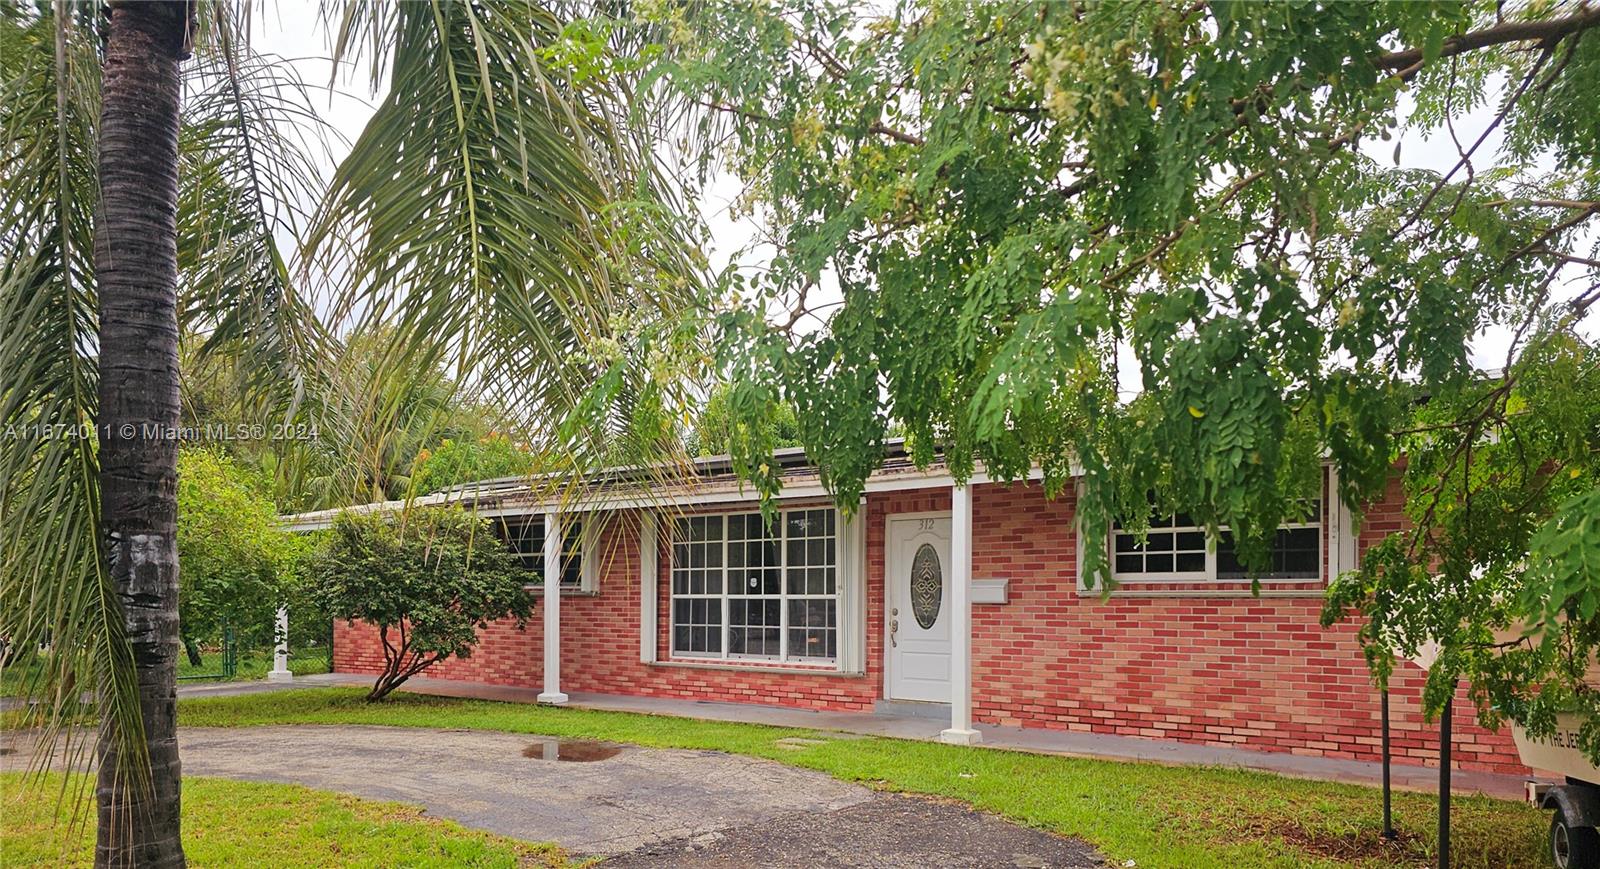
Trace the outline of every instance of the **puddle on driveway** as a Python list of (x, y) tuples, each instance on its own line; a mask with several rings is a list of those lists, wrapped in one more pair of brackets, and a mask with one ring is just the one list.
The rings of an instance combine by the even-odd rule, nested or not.
[(593, 740), (571, 739), (551, 739), (538, 741), (530, 744), (523, 750), (522, 755), (527, 758), (568, 762), (590, 762), (604, 760), (617, 756), (623, 750), (621, 745)]

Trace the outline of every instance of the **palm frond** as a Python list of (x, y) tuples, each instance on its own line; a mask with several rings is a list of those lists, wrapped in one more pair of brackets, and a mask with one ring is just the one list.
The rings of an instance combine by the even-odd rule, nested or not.
[[(200, 360), (219, 355), (232, 359), (240, 396), (271, 403), (282, 418), (291, 418), (311, 386), (327, 348), (327, 337), (309, 299), (294, 280), (293, 243), (302, 235), (323, 184), (317, 161), (331, 162), (328, 143), (336, 134), (314, 110), (308, 88), (280, 58), (257, 54), (233, 37), (227, 6), (219, 6), (208, 20), (212, 41), (200, 43), (188, 72), (180, 146), (179, 258), (182, 330), (201, 341), (195, 351)], [(262, 418), (263, 407), (252, 418)]]
[(95, 428), (97, 376), (92, 220), (98, 196), (95, 156), (99, 97), (98, 39), (93, 16), (28, 17), (18, 13), (0, 17), (0, 228), (0, 365), (7, 373), (0, 390), (0, 425), (4, 425), (4, 449), (0, 449), (0, 634), (11, 652), (9, 666), (23, 667), (24, 722), (44, 731), (35, 763), (43, 764), (60, 742), (73, 757), (89, 747), (74, 728), (91, 703), (127, 757), (144, 757), (144, 742), (130, 654), (100, 544)]
[[(560, 449), (556, 424), (577, 412), (611, 414), (614, 425), (629, 406), (606, 377), (624, 357), (614, 350), (688, 306), (698, 278), (647, 137), (627, 123), (633, 91), (625, 80), (575, 75), (550, 58), (567, 22), (545, 8), (522, 2), (386, 4), (357, 1), (326, 17), (342, 22), (334, 50), (339, 59), (367, 59), (376, 82), (387, 75), (388, 93), (338, 172), (307, 243), (329, 272), (345, 278), (330, 307), (351, 333), (389, 335), (379, 369), (396, 373), (444, 365), (451, 379), (474, 398), (504, 409), (532, 442)], [(382, 420), (398, 407), (374, 405), (360, 415)], [(581, 427), (583, 448), (592, 447), (593, 426)], [(341, 231), (355, 240), (349, 248), (338, 244)]]
[[(96, 449), (97, 331), (92, 227), (98, 202), (96, 151), (100, 72), (98, 16), (91, 5), (61, 3), (62, 19), (7, 4), (0, 12), (0, 320), (0, 363), (8, 373), (0, 390), (4, 446), (0, 453), (0, 631), (14, 667), (24, 668), (25, 722), (43, 728), (39, 763), (64, 741), (66, 752), (80, 754), (89, 746), (71, 726), (92, 713), (117, 736), (120, 756), (135, 760), (127, 769), (144, 770), (144, 742), (130, 654), (100, 541)], [(309, 304), (296, 289), (279, 241), (300, 233), (321, 187), (313, 155), (326, 134), (306, 90), (283, 66), (229, 42), (229, 6), (208, 5), (207, 32), (190, 67), (181, 141), (179, 222), (180, 318), (202, 354), (231, 358), (241, 405), (290, 414), (314, 373), (325, 338)]]

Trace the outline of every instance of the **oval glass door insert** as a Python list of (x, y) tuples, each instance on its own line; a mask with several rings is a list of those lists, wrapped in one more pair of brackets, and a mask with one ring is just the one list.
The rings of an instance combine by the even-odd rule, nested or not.
[(943, 580), (941, 564), (936, 550), (931, 544), (923, 543), (917, 551), (911, 564), (910, 593), (913, 614), (918, 624), (925, 630), (930, 629), (936, 622), (941, 609)]

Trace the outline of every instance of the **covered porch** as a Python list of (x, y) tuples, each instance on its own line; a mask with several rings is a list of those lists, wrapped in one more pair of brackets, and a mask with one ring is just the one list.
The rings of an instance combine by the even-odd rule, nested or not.
[[(936, 727), (933, 738), (952, 744), (972, 745), (984, 739), (973, 718), (974, 487), (989, 483), (982, 471), (960, 485), (943, 471), (878, 475), (867, 484), (867, 496), (898, 492), (932, 493), (947, 498), (948, 510), (893, 512), (882, 518), (882, 538), (869, 540), (867, 498), (851, 518), (838, 512), (837, 528), (820, 482), (787, 486), (778, 506), (805, 514), (827, 510), (826, 530), (803, 540), (814, 546), (826, 543), (827, 650), (814, 663), (780, 651), (776, 668), (723, 655), (718, 661), (682, 654), (670, 638), (671, 651), (663, 656), (662, 627), (672, 592), (663, 597), (663, 581), (675, 590), (674, 537), (672, 516), (657, 505), (602, 499), (581, 506), (542, 510), (541, 687), (533, 699), (553, 706), (569, 703), (572, 696), (563, 686), (563, 597), (575, 590), (563, 580), (568, 523), (594, 528), (593, 515), (607, 511), (636, 510), (639, 661), (644, 664), (713, 665), (732, 672), (755, 663), (767, 676), (821, 674), (825, 669), (877, 683), (871, 693), (920, 728)], [(703, 509), (717, 500), (699, 492), (675, 506)], [(881, 559), (880, 585), (869, 591), (869, 559)], [(789, 555), (783, 554), (782, 584), (793, 583)], [(787, 613), (781, 648), (789, 649)], [(583, 543), (585, 563), (592, 561), (589, 543)], [(727, 594), (731, 595), (734, 572), (730, 566)], [(752, 578), (772, 571), (750, 568)]]

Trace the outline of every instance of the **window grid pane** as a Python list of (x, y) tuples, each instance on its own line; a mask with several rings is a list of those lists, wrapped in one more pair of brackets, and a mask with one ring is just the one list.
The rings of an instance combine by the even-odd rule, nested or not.
[(505, 517), (496, 524), (499, 535), (506, 543), (508, 548), (518, 559), (522, 567), (542, 576), (544, 525), (542, 515)]
[(835, 659), (837, 655), (837, 514), (831, 509), (793, 511), (785, 519), (786, 590), (790, 598), (787, 610), (787, 654), (792, 659)]
[(561, 560), (562, 566), (560, 585), (565, 588), (582, 588), (582, 564), (583, 529), (582, 522), (570, 520), (562, 524), (562, 549)]
[(729, 620), (728, 657), (776, 659), (782, 655), (780, 575), (781, 571), (780, 526), (775, 523), (770, 529), (760, 514), (740, 514), (727, 517), (728, 535), (727, 587)]
[(730, 657), (755, 657), (774, 658), (780, 654), (780, 598), (759, 598), (729, 597), (729, 628), (728, 653)]
[(823, 599), (791, 599), (789, 603), (788, 651), (791, 658), (815, 658), (832, 659), (837, 657), (837, 601), (831, 598)]
[[(538, 583), (543, 580), (545, 524), (543, 514), (502, 517), (495, 525), (498, 535), (517, 558), (523, 568), (533, 573)], [(562, 571), (560, 586), (564, 588), (582, 588), (583, 529), (581, 520), (568, 520), (563, 526)]]
[[(1114, 569), (1117, 574), (1204, 574), (1206, 570), (1206, 542), (1204, 530), (1191, 526), (1176, 526), (1173, 519), (1167, 518), (1159, 524), (1153, 519), (1145, 541), (1142, 545), (1134, 533), (1118, 531), (1114, 536)], [(1191, 522), (1185, 515), (1178, 517)]]
[(695, 516), (678, 520), (673, 538), (671, 572), (673, 606), (672, 651), (677, 654), (723, 656), (723, 561), (725, 528), (722, 516)]
[(781, 593), (779, 582), (782, 568), (780, 542), (777, 536), (781, 527), (776, 525), (769, 531), (760, 514), (742, 514), (728, 517), (728, 595), (753, 596), (776, 596)]
[[(1320, 544), (1321, 540), (1321, 527), (1296, 527), (1278, 529), (1270, 554), (1271, 563), (1268, 571), (1259, 577), (1265, 579), (1318, 578), (1321, 572)], [(1249, 578), (1249, 572), (1238, 556), (1231, 533), (1223, 532), (1219, 540), (1217, 555), (1217, 570), (1219, 578)]]
[[(1230, 532), (1224, 529), (1219, 533), (1213, 567), (1207, 565), (1206, 537), (1204, 529), (1194, 525), (1190, 516), (1180, 514), (1167, 517), (1152, 517), (1146, 541), (1141, 545), (1136, 536), (1123, 530), (1120, 522), (1114, 522), (1111, 549), (1113, 575), (1144, 579), (1169, 578), (1175, 580), (1215, 579), (1238, 580), (1250, 578), (1250, 573), (1240, 561)], [(1306, 522), (1287, 525), (1278, 530), (1270, 554), (1270, 567), (1258, 579), (1319, 579), (1322, 573), (1321, 550), (1322, 545), (1321, 504), (1311, 504)]]

